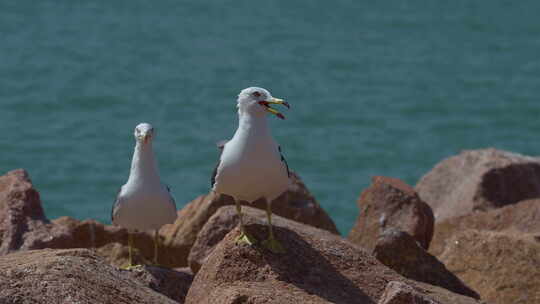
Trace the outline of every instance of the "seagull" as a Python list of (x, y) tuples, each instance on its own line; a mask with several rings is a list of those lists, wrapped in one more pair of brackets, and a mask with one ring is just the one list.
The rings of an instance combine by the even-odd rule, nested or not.
[(158, 266), (158, 242), (159, 244), (158, 232), (159, 228), (165, 224), (173, 224), (177, 217), (175, 201), (170, 192), (169, 187), (161, 183), (155, 158), (152, 146), (152, 141), (155, 134), (154, 128), (149, 123), (140, 123), (135, 127), (134, 134), (136, 141), (131, 165), (131, 169), (127, 183), (120, 188), (115, 202), (112, 209), (111, 216), (113, 224), (129, 229), (128, 231), (129, 265), (125, 268), (129, 269), (141, 265), (133, 265), (132, 260), (132, 255), (133, 237), (129, 230), (137, 230), (141, 231), (150, 230), (154, 230), (154, 264)]
[(232, 139), (223, 144), (219, 162), (214, 170), (211, 182), (212, 190), (218, 194), (225, 194), (233, 197), (240, 220), (240, 227), (241, 233), (236, 242), (252, 245), (257, 241), (245, 231), (242, 216), (240, 201), (246, 201), (251, 203), (261, 198), (267, 201), (266, 209), (269, 231), (268, 239), (263, 242), (264, 246), (276, 253), (284, 253), (285, 251), (282, 245), (274, 238), (271, 219), (271, 202), (287, 190), (290, 183), (290, 175), (287, 163), (281, 152), (281, 148), (272, 137), (266, 115), (270, 113), (282, 119), (286, 118), (280, 112), (269, 106), (273, 104), (279, 104), (290, 108), (289, 104), (281, 99), (273, 97), (266, 89), (255, 87), (243, 89), (238, 96), (237, 103), (239, 122), (238, 127)]

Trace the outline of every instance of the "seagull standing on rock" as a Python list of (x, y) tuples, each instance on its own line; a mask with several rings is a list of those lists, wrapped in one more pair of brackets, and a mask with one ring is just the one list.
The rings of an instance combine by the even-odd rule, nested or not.
[(240, 221), (241, 236), (237, 239), (237, 243), (255, 244), (256, 240), (245, 231), (242, 216), (240, 201), (246, 201), (251, 203), (261, 198), (265, 199), (267, 203), (267, 213), (269, 232), (269, 238), (262, 244), (274, 253), (285, 253), (283, 246), (274, 238), (271, 219), (271, 202), (287, 190), (290, 183), (288, 166), (279, 146), (272, 138), (266, 115), (270, 113), (284, 120), (283, 115), (275, 109), (270, 107), (271, 104), (279, 104), (290, 108), (289, 104), (281, 99), (275, 98), (265, 88), (251, 87), (241, 91), (238, 97), (237, 104), (239, 119), (239, 125), (232, 139), (225, 144), (219, 162), (214, 171), (211, 184), (213, 191), (219, 194), (225, 194), (233, 197), (235, 202)]
[(155, 158), (152, 146), (152, 141), (155, 134), (154, 129), (149, 123), (142, 123), (136, 126), (134, 133), (136, 141), (129, 177), (127, 183), (121, 187), (113, 207), (111, 216), (113, 224), (129, 229), (128, 230), (129, 264), (127, 270), (140, 265), (133, 265), (132, 256), (133, 237), (129, 230), (137, 230), (141, 231), (154, 230), (154, 264), (158, 265), (158, 230), (165, 224), (173, 224), (177, 217), (176, 206), (175, 202), (167, 186), (161, 183)]

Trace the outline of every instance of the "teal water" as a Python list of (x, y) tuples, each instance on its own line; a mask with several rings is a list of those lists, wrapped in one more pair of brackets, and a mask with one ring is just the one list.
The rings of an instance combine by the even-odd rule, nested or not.
[(374, 175), (394, 176), (414, 185), (435, 163), (464, 149), (495, 147), (532, 155), (539, 154), (540, 70), (540, 1), (377, 1), (240, 1), (236, 0), (92, 1), (0, 1), (0, 173), (20, 167), (27, 169), (42, 196), (47, 215), (51, 218), (66, 215), (109, 222), (110, 208), (119, 186), (127, 179), (134, 140), (131, 133), (138, 122), (150, 122), (157, 128), (156, 147), (162, 179), (170, 184), (180, 207), (209, 189), (209, 179), (218, 155), (214, 142), (231, 137), (236, 127), (235, 99), (240, 89), (254, 85), (267, 88), (276, 96), (287, 99), (292, 105), (285, 121), (271, 120), (274, 136), (282, 146), (291, 168), (298, 172), (344, 234), (348, 232), (358, 213), (355, 201)]

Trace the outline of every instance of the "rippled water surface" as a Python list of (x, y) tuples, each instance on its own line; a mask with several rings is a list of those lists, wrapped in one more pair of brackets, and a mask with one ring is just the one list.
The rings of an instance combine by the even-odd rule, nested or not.
[(291, 168), (299, 173), (344, 234), (351, 228), (358, 213), (355, 200), (374, 174), (401, 178), (412, 185), (438, 161), (466, 149), (492, 146), (532, 155), (539, 154), (540, 34), (539, 1), (408, 1), (381, 3), (362, 1), (205, 1), (59, 1), (4, 1), (0, 3), (0, 172), (22, 167), (28, 170), (41, 195), (49, 218), (65, 215), (109, 222), (110, 207), (119, 187), (127, 178), (134, 141), (131, 133), (138, 122), (149, 121), (157, 128), (156, 146), (162, 178), (171, 185), (179, 206), (208, 191), (210, 176), (218, 155), (214, 142), (231, 137), (236, 127), (235, 98), (241, 88), (254, 85), (266, 87), (275, 95), (287, 99), (292, 105), (285, 121), (272, 120), (273, 134), (282, 146)]

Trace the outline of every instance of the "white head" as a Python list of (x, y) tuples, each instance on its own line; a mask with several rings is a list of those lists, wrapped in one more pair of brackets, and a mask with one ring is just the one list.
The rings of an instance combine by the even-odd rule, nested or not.
[(284, 116), (278, 111), (270, 107), (270, 104), (280, 104), (290, 108), (289, 104), (281, 99), (273, 97), (270, 92), (263, 88), (257, 87), (250, 87), (241, 91), (239, 95), (238, 94), (237, 107), (240, 114), (245, 114), (259, 116), (263, 116), (267, 113), (271, 113), (284, 120)]
[(135, 127), (134, 134), (136, 141), (139, 143), (145, 144), (150, 143), (155, 134), (154, 128), (148, 123), (140, 123)]

